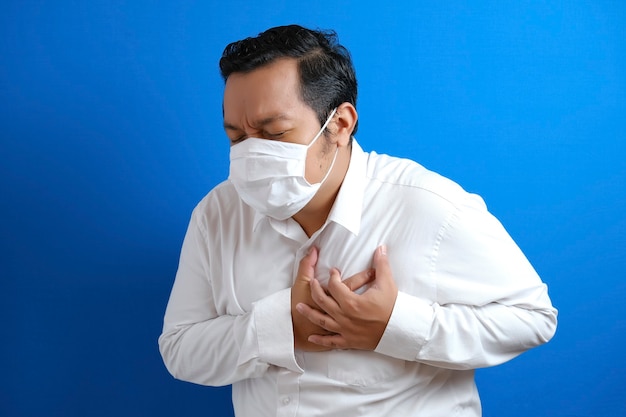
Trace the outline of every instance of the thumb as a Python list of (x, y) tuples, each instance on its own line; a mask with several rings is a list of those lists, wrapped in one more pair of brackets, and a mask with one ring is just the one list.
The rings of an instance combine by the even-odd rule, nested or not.
[(373, 263), (373, 267), (376, 272), (376, 280), (379, 280), (379, 278), (392, 277), (392, 273), (390, 265), (388, 260), (387, 253), (387, 249), (386, 245), (380, 245), (376, 250), (374, 254)]
[(308, 252), (300, 261), (298, 270), (297, 279), (300, 280), (309, 281), (314, 278), (315, 272), (315, 266), (317, 262), (318, 258), (318, 251), (316, 247), (311, 247)]

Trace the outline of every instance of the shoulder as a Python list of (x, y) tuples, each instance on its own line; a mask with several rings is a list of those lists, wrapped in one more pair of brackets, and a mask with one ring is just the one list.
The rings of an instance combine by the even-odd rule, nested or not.
[(477, 195), (469, 193), (454, 181), (426, 168), (417, 162), (407, 159), (371, 152), (368, 157), (367, 174), (370, 185), (397, 192), (409, 199), (413, 196), (419, 196), (421, 201), (425, 198), (437, 201), (441, 204), (456, 207), (467, 204), (469, 200), (484, 206), (483, 200)]
[(205, 195), (195, 207), (192, 214), (192, 219), (203, 229), (218, 227), (221, 225), (226, 225), (244, 216), (250, 217), (251, 213), (251, 208), (243, 203), (239, 197), (233, 185), (228, 179), (216, 185), (209, 193)]
[(227, 208), (236, 203), (239, 199), (235, 189), (231, 182), (229, 180), (225, 180), (217, 185), (206, 194), (195, 207), (194, 211), (206, 212), (209, 209)]

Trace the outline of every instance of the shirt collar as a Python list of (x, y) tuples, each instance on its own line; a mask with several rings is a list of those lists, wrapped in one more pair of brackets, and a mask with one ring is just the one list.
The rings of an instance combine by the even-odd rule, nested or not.
[(366, 170), (367, 156), (355, 139), (352, 139), (350, 163), (346, 174), (334, 204), (329, 214), (328, 221), (332, 221), (339, 224), (355, 235), (358, 235), (360, 230), (366, 177)]
[[(355, 139), (352, 139), (350, 163), (338, 194), (329, 215), (328, 220), (339, 224), (355, 235), (358, 235), (361, 223), (362, 207), (365, 185), (366, 175), (366, 166), (367, 156)], [(280, 231), (284, 234), (288, 232), (290, 220), (280, 221), (276, 220), (262, 214), (255, 210), (253, 222), (253, 231), (263, 219), (268, 219), (276, 230)]]

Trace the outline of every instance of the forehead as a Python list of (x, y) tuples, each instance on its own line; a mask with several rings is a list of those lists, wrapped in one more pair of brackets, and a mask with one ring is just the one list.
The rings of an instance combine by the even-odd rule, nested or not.
[(243, 117), (250, 119), (263, 117), (269, 113), (286, 113), (303, 105), (300, 95), (299, 78), (296, 59), (281, 59), (270, 64), (254, 70), (248, 73), (235, 73), (230, 75), (226, 83), (224, 94), (224, 119), (236, 121)]

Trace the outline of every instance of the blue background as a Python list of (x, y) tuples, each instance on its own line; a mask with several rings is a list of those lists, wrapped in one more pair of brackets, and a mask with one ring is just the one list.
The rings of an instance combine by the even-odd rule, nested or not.
[(541, 274), (560, 313), (560, 325), (553, 341), (501, 366), (477, 372), (485, 416), (626, 416), (626, 283), (626, 167), (626, 7), (623, 1), (508, 1), (474, 2), (404, 1), (387, 3), (362, 1), (276, 2), (232, 1), (219, 2), (75, 1), (3, 1), (0, 10), (0, 250), (1, 264), (0, 416), (135, 416), (230, 415), (230, 388), (206, 388), (174, 380), (164, 369), (157, 349), (163, 314), (177, 265), (180, 246), (192, 208), (213, 186), (228, 176), (228, 143), (221, 127), (222, 82), (216, 65), (225, 44), (276, 25), (294, 22), (313, 27), (334, 28), (353, 55), (360, 84), (358, 140), (365, 149), (409, 157), (481, 194)]

